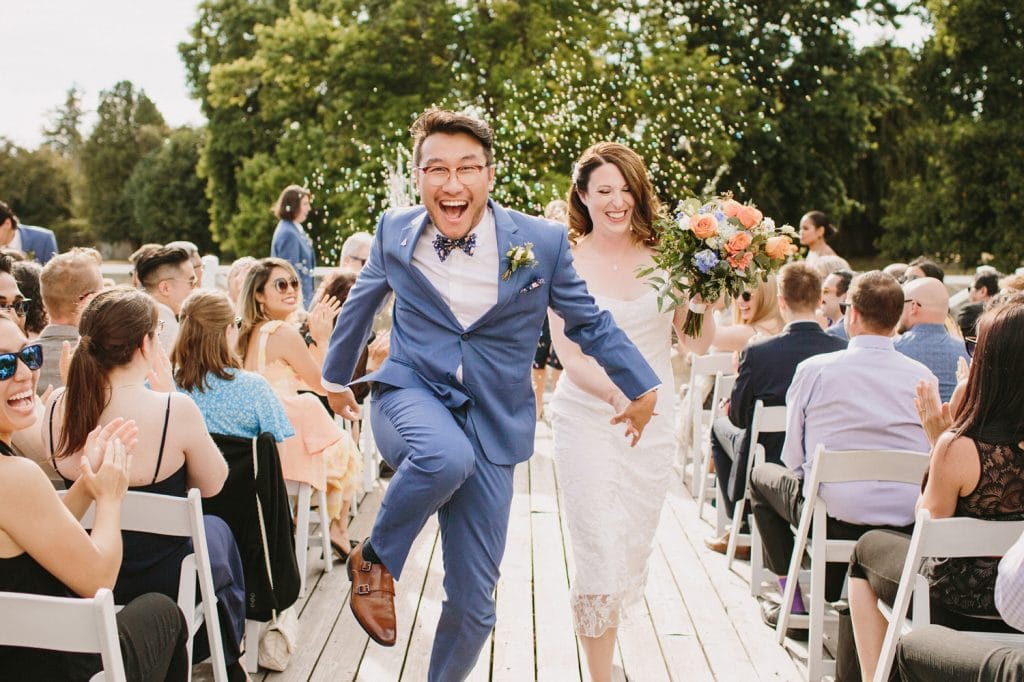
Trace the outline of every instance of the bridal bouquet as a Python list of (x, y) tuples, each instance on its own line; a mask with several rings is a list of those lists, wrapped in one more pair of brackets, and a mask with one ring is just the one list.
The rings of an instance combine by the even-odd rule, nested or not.
[(693, 198), (680, 202), (674, 217), (664, 213), (655, 221), (660, 243), (655, 247), (654, 266), (639, 271), (659, 293), (659, 305), (664, 309), (681, 305), (680, 293), (685, 292), (690, 300), (684, 331), (691, 338), (701, 334), (705, 304), (693, 300), (699, 295), (701, 301), (712, 302), (723, 296), (728, 300), (737, 296), (743, 291), (752, 289), (781, 267), (798, 250), (793, 240), (797, 232), (789, 225), (777, 226), (771, 218), (766, 218), (753, 204), (742, 204), (728, 193), (703, 199)]

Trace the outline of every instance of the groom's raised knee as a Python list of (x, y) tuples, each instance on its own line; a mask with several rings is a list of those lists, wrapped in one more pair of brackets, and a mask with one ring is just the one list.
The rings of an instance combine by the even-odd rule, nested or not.
[(434, 445), (431, 450), (415, 458), (417, 464), (425, 473), (429, 474), (438, 486), (456, 489), (474, 472), (476, 456), (472, 446), (466, 439), (454, 438), (446, 442)]

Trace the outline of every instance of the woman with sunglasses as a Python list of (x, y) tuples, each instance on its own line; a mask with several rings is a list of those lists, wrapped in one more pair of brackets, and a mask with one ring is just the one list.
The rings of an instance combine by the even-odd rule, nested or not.
[(717, 351), (732, 352), (740, 351), (754, 339), (773, 336), (781, 332), (785, 324), (778, 305), (778, 297), (775, 276), (769, 276), (767, 281), (761, 282), (757, 288), (752, 291), (744, 291), (733, 303), (733, 324), (717, 328), (712, 345)]
[(282, 404), (296, 434), (285, 440), (280, 450), (282, 468), (285, 479), (308, 483), (317, 489), (327, 491), (328, 515), (332, 520), (330, 531), (332, 546), (340, 559), (346, 560), (353, 544), (348, 535), (348, 513), (351, 497), (360, 486), (361, 461), (352, 448), (346, 447), (345, 435), (318, 399), (309, 393), (327, 394), (320, 384), (321, 365), (340, 306), (333, 297), (318, 301), (309, 314), (308, 321), (312, 344), (308, 347), (293, 318), (301, 310), (300, 283), (295, 271), (287, 261), (274, 257), (257, 260), (248, 273), (239, 298), (239, 307), (242, 319), (237, 348), (245, 369), (261, 374), (270, 384)]
[[(34, 425), (35, 388), (43, 352), (38, 344), (30, 345), (15, 321), (0, 313), (0, 591), (64, 597), (92, 597), (100, 588), (113, 589), (121, 565), (122, 539), (120, 528), (121, 505), (128, 483), (129, 451), (134, 447), (139, 433), (134, 423), (117, 418), (91, 431), (86, 438), (81, 476), (61, 500), (43, 471), (31, 461), (15, 456), (10, 442), (13, 434)], [(128, 680), (187, 680), (186, 621), (173, 600), (162, 594), (144, 594), (131, 601), (115, 616)], [(102, 668), (98, 656), (0, 646), (0, 669), (5, 679), (41, 679), (88, 680)], [(91, 533), (86, 532), (78, 521), (92, 503), (96, 505), (95, 522)]]
[[(54, 392), (46, 411), (43, 438), (58, 474), (70, 485), (85, 473), (81, 456), (89, 434), (97, 425), (118, 417), (137, 423), (140, 437), (129, 467), (130, 490), (184, 497), (189, 488), (197, 488), (204, 498), (219, 493), (227, 477), (227, 464), (206, 429), (202, 414), (188, 395), (155, 391), (145, 385), (159, 356), (157, 348), (158, 312), (154, 300), (141, 291), (121, 286), (99, 292), (83, 311), (79, 326), (81, 337), (70, 364), (66, 388)], [(218, 605), (224, 653), (231, 679), (245, 679), (245, 674), (238, 662), (245, 618), (245, 594), (241, 561), (232, 533), (222, 519), (206, 515), (204, 522)], [(177, 599), (181, 560), (192, 551), (190, 539), (126, 532), (123, 558), (114, 593), (116, 603), (124, 603), (143, 593), (157, 591)], [(200, 661), (208, 654), (206, 637), (196, 638), (194, 660)]]

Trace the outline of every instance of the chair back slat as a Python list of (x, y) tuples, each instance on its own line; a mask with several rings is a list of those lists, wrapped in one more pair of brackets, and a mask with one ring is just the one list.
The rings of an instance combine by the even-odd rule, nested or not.
[(92, 599), (54, 597), (20, 593), (0, 592), (0, 644), (75, 653), (98, 653), (102, 657), (105, 681), (124, 682), (125, 676), (117, 632), (112, 593), (107, 589), (100, 589)]
[(928, 453), (897, 450), (862, 450), (830, 451), (819, 445), (816, 451), (811, 483), (836, 483), (860, 481), (880, 481), (919, 484), (928, 468), (929, 457)]
[(1024, 521), (1001, 521), (962, 517), (957, 518), (929, 519), (922, 531), (918, 550), (921, 557), (944, 557), (953, 558), (1002, 556), (1024, 533)]
[(733, 372), (732, 361), (732, 353), (714, 353), (710, 354), (697, 356), (692, 356), (691, 365), (691, 377), (715, 375), (718, 371), (724, 374), (730, 374)]

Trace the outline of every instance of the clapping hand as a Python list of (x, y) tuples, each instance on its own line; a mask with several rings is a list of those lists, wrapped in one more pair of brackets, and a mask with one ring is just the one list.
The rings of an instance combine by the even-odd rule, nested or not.
[(645, 427), (653, 415), (657, 400), (657, 390), (652, 390), (625, 405), (609, 422), (614, 425), (625, 422), (627, 426), (625, 436), (631, 439), (630, 447), (635, 447), (639, 440)]
[(155, 348), (156, 358), (147, 375), (147, 379), (152, 390), (160, 392), (169, 392), (174, 391), (173, 372), (170, 360), (162, 345), (158, 342), (153, 344)]
[[(98, 427), (91, 432), (87, 441), (86, 454), (82, 455), (80, 462), (81, 471), (80, 478), (90, 496), (97, 501), (104, 499), (122, 499), (128, 490), (131, 456), (123, 441), (118, 436), (119, 432), (128, 435), (134, 444), (138, 431), (133, 421), (126, 422), (119, 418), (102, 428)], [(90, 460), (90, 455), (100, 459), (95, 470)]]
[(118, 417), (109, 422), (104, 426), (97, 426), (88, 434), (83, 451), (83, 459), (88, 461), (92, 470), (98, 470), (103, 460), (104, 454), (110, 442), (118, 439), (124, 447), (126, 452), (131, 453), (138, 441), (139, 430), (134, 420), (128, 420)]
[(380, 367), (389, 354), (390, 348), (390, 333), (386, 332), (377, 336), (372, 343), (368, 345), (367, 371), (374, 371)]
[(64, 385), (67, 384), (70, 365), (73, 352), (69, 341), (65, 340), (62, 344), (58, 367), (61, 380)]
[(937, 384), (921, 380), (916, 387), (915, 405), (926, 436), (933, 446), (941, 435), (952, 426), (952, 418), (949, 404), (943, 404), (940, 398)]
[(336, 318), (340, 311), (342, 306), (336, 297), (329, 295), (318, 300), (309, 313), (307, 320), (310, 334), (318, 346), (326, 343), (333, 331)]

